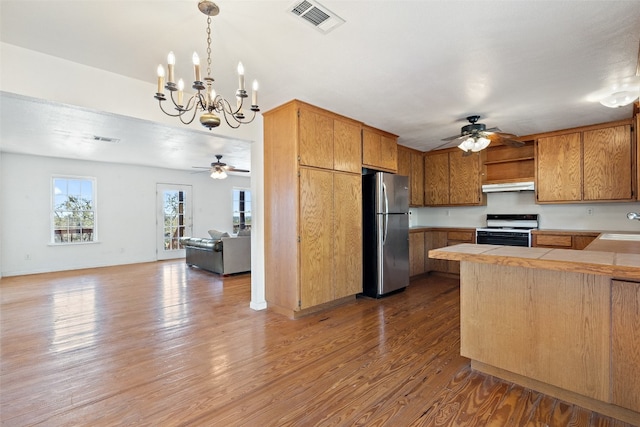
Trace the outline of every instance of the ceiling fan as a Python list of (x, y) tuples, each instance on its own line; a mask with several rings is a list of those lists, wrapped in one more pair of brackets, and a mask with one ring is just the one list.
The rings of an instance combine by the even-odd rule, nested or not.
[(492, 142), (497, 142), (514, 147), (523, 147), (524, 142), (516, 140), (517, 136), (513, 134), (502, 132), (498, 127), (486, 128), (486, 124), (477, 123), (480, 118), (479, 114), (466, 117), (470, 124), (463, 126), (459, 135), (452, 136), (441, 140), (447, 142), (435, 148), (437, 149), (449, 145), (453, 141), (458, 144), (458, 148), (464, 151), (463, 156), (469, 155), (473, 152), (477, 152), (483, 150)]
[(200, 169), (208, 169), (211, 173), (211, 178), (216, 179), (224, 179), (228, 176), (226, 172), (236, 172), (249, 173), (249, 170), (236, 168), (225, 163), (220, 161), (223, 156), (217, 153), (215, 156), (217, 160), (211, 163), (210, 167), (203, 167), (193, 166), (193, 168)]

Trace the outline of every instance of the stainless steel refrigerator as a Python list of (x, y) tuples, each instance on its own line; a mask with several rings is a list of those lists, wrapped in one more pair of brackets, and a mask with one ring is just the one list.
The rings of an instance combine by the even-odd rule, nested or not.
[(378, 298), (404, 289), (409, 283), (409, 188), (408, 177), (380, 172), (363, 175), (363, 293), (368, 296)]

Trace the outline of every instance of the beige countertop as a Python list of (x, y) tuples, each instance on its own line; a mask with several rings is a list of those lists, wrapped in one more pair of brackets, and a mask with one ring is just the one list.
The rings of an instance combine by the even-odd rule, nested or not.
[[(639, 242), (615, 241), (611, 240), (601, 241), (599, 237), (585, 250), (558, 249), (469, 244), (461, 244), (428, 251), (430, 258), (514, 266), (552, 270), (604, 275), (622, 279), (640, 280), (640, 250), (637, 250)], [(608, 250), (598, 250), (603, 247)]]

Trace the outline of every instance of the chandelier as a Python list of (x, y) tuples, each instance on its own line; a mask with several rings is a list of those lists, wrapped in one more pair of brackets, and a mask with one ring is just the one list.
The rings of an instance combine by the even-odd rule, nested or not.
[[(235, 93), (236, 99), (235, 106), (216, 92), (213, 87), (214, 79), (211, 75), (211, 17), (219, 14), (219, 8), (212, 0), (201, 0), (198, 4), (198, 9), (207, 16), (207, 76), (202, 79), (201, 74), (199, 57), (195, 51), (192, 58), (194, 69), (195, 79), (192, 86), (197, 92), (188, 98), (185, 104), (184, 82), (180, 78), (176, 84), (174, 75), (175, 57), (172, 51), (168, 54), (167, 65), (166, 85), (164, 84), (165, 76), (164, 66), (159, 65), (157, 71), (157, 92), (153, 98), (158, 99), (160, 109), (166, 114), (173, 117), (178, 117), (185, 125), (193, 122), (198, 112), (202, 112), (199, 120), (202, 125), (210, 130), (220, 125), (221, 119), (217, 114), (223, 116), (227, 124), (234, 129), (238, 128), (241, 124), (251, 123), (259, 110), (257, 103), (258, 83), (254, 79), (252, 89), (252, 99), (250, 109), (253, 113), (250, 118), (245, 117), (243, 107), (248, 96), (245, 89), (244, 74), (244, 68), (241, 62), (237, 66), (239, 86)], [(163, 89), (168, 90), (175, 112), (167, 111), (163, 106), (163, 102), (167, 100)]]

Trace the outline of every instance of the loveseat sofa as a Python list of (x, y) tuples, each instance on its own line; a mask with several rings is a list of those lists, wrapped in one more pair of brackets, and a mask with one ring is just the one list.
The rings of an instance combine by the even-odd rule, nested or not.
[(186, 262), (189, 266), (193, 266), (219, 274), (226, 275), (251, 271), (251, 239), (250, 235), (240, 235), (236, 237), (232, 237), (227, 233), (222, 233), (215, 230), (209, 230), (210, 238), (182, 237), (181, 241), (186, 251)]

